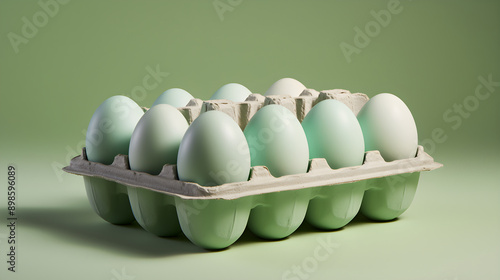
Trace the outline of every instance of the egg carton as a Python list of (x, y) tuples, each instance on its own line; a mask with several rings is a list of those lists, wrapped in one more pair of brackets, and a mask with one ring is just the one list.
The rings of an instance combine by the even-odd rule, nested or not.
[[(333, 230), (345, 227), (359, 212), (371, 219), (385, 221), (395, 219), (408, 209), (413, 199), (421, 172), (433, 170), (443, 166), (438, 163), (419, 146), (414, 158), (386, 162), (377, 151), (367, 151), (362, 165), (332, 170), (324, 158), (310, 159), (307, 173), (273, 177), (265, 166), (252, 166), (249, 181), (207, 187), (191, 182), (180, 181), (177, 176), (176, 165), (165, 165), (158, 176), (130, 170), (127, 155), (117, 155), (111, 165), (107, 165), (88, 161), (84, 147), (82, 154), (72, 159), (69, 166), (62, 168), (66, 172), (83, 176), (89, 202), (100, 217), (113, 224), (127, 224), (136, 220), (147, 231), (159, 236), (175, 236), (182, 232), (195, 244), (207, 249), (223, 249), (234, 243), (247, 228), (259, 237), (273, 240), (285, 238), (293, 233), (305, 220), (316, 227), (325, 230)], [(185, 108), (179, 108), (190, 124), (201, 112), (212, 110), (222, 111), (231, 116), (243, 129), (256, 111), (267, 104), (279, 104), (294, 112), (300, 122), (315, 104), (326, 99), (335, 99), (345, 103), (356, 115), (369, 98), (365, 95), (344, 90), (330, 90), (318, 92), (308, 88), (298, 97), (250, 95), (245, 102), (235, 103), (225, 100), (202, 101), (194, 98)]]

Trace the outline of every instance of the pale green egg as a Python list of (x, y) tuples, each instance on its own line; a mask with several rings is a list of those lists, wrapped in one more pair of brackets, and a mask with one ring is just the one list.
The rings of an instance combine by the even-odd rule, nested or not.
[(379, 150), (383, 158), (387, 161), (391, 161), (401, 159), (412, 158), (416, 156), (418, 141), (417, 128), (411, 112), (403, 101), (395, 95), (387, 93), (381, 93), (370, 99), (363, 107), (357, 116), (363, 132), (366, 150)]
[(191, 99), (195, 98), (189, 93), (186, 90), (178, 88), (173, 88), (167, 90), (160, 95), (155, 101), (151, 107), (152, 107), (159, 104), (168, 104), (178, 108), (179, 107), (184, 107), (188, 104)]
[(303, 84), (295, 79), (291, 78), (282, 78), (271, 85), (269, 89), (265, 92), (264, 96), (275, 95), (281, 95), (285, 96), (298, 97), (306, 88)]
[(306, 173), (308, 168), (309, 155), (307, 139), (303, 129), (300, 123), (294, 114), (284, 107), (280, 105), (267, 105), (259, 110), (250, 120), (244, 131), (245, 136), (249, 146), (252, 166), (257, 166), (262, 165), (267, 167), (273, 176), (278, 177), (286, 175), (301, 173)]
[(236, 102), (241, 102), (245, 101), (248, 96), (253, 93), (249, 90), (249, 89), (242, 85), (237, 83), (230, 83), (225, 85), (220, 88), (214, 93), (210, 99), (211, 100), (224, 99)]
[(362, 131), (357, 119), (353, 112), (343, 103), (338, 100), (323, 100), (313, 107), (307, 114), (302, 123), (308, 141), (310, 158), (325, 158), (330, 166), (335, 169), (344, 167), (360, 165), (363, 163), (365, 149)]
[(158, 104), (147, 111), (137, 124), (130, 140), (129, 157), (130, 169), (145, 172), (152, 174), (159, 174), (164, 164), (176, 164), (178, 151), (180, 143), (189, 125), (183, 115), (173, 106), (166, 104)]
[(107, 99), (97, 108), (90, 121), (86, 135), (86, 150), (88, 161), (99, 162), (105, 164), (111, 164), (117, 154), (128, 154), (129, 148), (129, 144), (131, 136), (137, 123), (144, 113), (142, 109), (131, 99), (125, 96), (117, 95)]
[(211, 186), (234, 182), (247, 181), (249, 177), (250, 169), (250, 156), (247, 142), (244, 135), (237, 123), (225, 113), (218, 111), (210, 111), (202, 113), (198, 118), (196, 118), (187, 130), (180, 144), (177, 160), (177, 169), (179, 180), (194, 182), (204, 186)]

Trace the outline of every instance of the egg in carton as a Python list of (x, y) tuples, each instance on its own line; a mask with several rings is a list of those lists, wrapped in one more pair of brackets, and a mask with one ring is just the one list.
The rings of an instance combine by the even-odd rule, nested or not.
[[(210, 186), (179, 180), (176, 165), (165, 165), (158, 176), (131, 170), (127, 155), (117, 155), (111, 165), (89, 161), (84, 147), (82, 154), (72, 159), (69, 166), (63, 168), (67, 172), (83, 176), (89, 200), (95, 211), (106, 221), (116, 224), (127, 224), (136, 220), (146, 230), (158, 236), (175, 236), (182, 232), (195, 244), (206, 249), (223, 249), (234, 243), (247, 228), (260, 237), (273, 240), (285, 238), (294, 232), (305, 220), (319, 229), (332, 230), (344, 227), (360, 212), (371, 219), (383, 221), (396, 219), (410, 206), (417, 188), (420, 172), (436, 169), (442, 166), (424, 151), (422, 146), (418, 146), (416, 157), (385, 162), (379, 151), (366, 151), (362, 165), (333, 169), (323, 157), (310, 160), (306, 173), (274, 177), (265, 166), (252, 166), (249, 181)], [(344, 103), (356, 115), (368, 100), (367, 95), (338, 89), (318, 92), (312, 89), (305, 89), (299, 97), (250, 95), (245, 101), (236, 103), (228, 100), (208, 100), (192, 99), (187, 106), (178, 109), (190, 124), (203, 112), (217, 110), (228, 114), (243, 130), (256, 112), (264, 106), (272, 104), (281, 105), (295, 114), (298, 120), (302, 121), (310, 110), (320, 101), (334, 99)]]

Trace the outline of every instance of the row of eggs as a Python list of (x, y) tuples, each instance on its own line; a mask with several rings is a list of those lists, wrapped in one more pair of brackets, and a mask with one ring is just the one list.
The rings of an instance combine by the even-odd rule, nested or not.
[[(111, 164), (116, 154), (128, 154), (131, 170), (159, 174), (164, 164), (176, 164), (179, 180), (194, 182), (206, 186), (211, 186), (248, 180), (251, 166), (266, 166), (274, 177), (307, 172), (309, 159), (324, 157), (332, 169), (362, 165), (365, 151), (378, 150), (386, 161), (415, 157), (418, 141), (416, 126), (410, 111), (403, 101), (394, 95), (386, 93), (376, 95), (365, 104), (357, 116), (343, 103), (336, 100), (323, 100), (312, 108), (301, 123), (291, 111), (280, 105), (267, 105), (256, 112), (243, 131), (231, 117), (220, 111), (205, 111), (189, 125), (184, 117), (176, 107), (184, 107), (193, 97), (181, 89), (173, 89), (165, 91), (146, 113), (130, 98), (118, 95), (109, 98), (102, 103), (91, 118), (86, 138), (87, 157), (89, 161)], [(265, 95), (283, 95), (298, 96), (306, 87), (292, 78), (284, 78), (272, 85)], [(227, 99), (238, 102), (244, 101), (251, 92), (242, 85), (232, 83), (221, 87), (211, 99)]]
[[(210, 100), (216, 100), (223, 99), (235, 102), (243, 102), (252, 93), (249, 89), (242, 85), (237, 83), (229, 83), (220, 88), (211, 96)], [(294, 97), (298, 96), (307, 88), (300, 82), (291, 78), (283, 78), (274, 83), (266, 92), (264, 95), (286, 95)], [(153, 104), (152, 106), (159, 104), (169, 104), (175, 107), (183, 107), (187, 105), (190, 100), (194, 98), (191, 94), (184, 90), (179, 88), (173, 88), (166, 91), (159, 96)]]

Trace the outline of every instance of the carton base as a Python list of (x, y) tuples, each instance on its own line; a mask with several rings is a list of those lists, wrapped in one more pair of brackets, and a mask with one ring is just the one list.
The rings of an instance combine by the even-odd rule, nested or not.
[(87, 196), (92, 207), (99, 216), (110, 223), (118, 225), (123, 225), (132, 223), (135, 219), (132, 212), (127, 191), (127, 187), (121, 184), (99, 178), (84, 176), (84, 183), (86, 188)]
[(420, 176), (420, 172), (414, 172), (416, 173), (403, 174), (373, 179), (369, 183), (370, 188), (365, 193), (361, 207), (361, 213), (368, 218), (377, 221), (388, 221), (396, 219), (398, 217), (408, 209), (414, 197)]
[(306, 221), (314, 227), (324, 230), (336, 230), (341, 228), (348, 224), (357, 214), (361, 206), (366, 187), (366, 181), (360, 181), (354, 183), (338, 185), (334, 187), (327, 186), (322, 188), (321, 195), (311, 200), (309, 206), (306, 217)]

